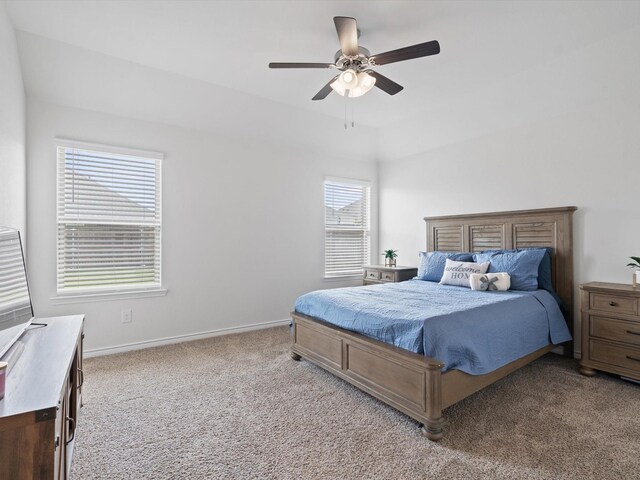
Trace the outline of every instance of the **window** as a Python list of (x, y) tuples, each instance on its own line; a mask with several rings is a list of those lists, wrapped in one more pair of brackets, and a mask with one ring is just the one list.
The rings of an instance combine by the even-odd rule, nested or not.
[(324, 186), (325, 222), (325, 277), (339, 277), (359, 275), (363, 275), (363, 265), (369, 262), (370, 254), (370, 186), (366, 183), (348, 180), (326, 180)]
[(161, 154), (132, 152), (114, 148), (73, 143), (58, 145), (57, 153), (58, 171), (57, 210), (57, 293), (75, 293), (147, 288), (159, 288), (161, 284)]

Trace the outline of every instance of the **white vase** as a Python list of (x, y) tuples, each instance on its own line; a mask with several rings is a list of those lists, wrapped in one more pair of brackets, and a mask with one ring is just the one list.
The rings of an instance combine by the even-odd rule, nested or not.
[(635, 288), (639, 286), (640, 286), (640, 268), (639, 270), (635, 270), (633, 276), (633, 287)]

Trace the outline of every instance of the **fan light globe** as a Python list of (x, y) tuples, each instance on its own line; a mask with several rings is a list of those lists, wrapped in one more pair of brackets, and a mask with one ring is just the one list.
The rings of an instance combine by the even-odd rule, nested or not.
[(376, 79), (367, 73), (363, 72), (357, 73), (350, 69), (342, 73), (335, 81), (330, 84), (331, 88), (337, 93), (342, 96), (346, 95), (351, 98), (360, 97), (369, 91), (376, 84)]
[(342, 96), (345, 96), (346, 92), (346, 89), (339, 78), (330, 84), (330, 85), (333, 90), (337, 93)]
[(352, 69), (348, 69), (341, 74), (339, 78), (346, 89), (351, 89), (355, 88), (358, 84), (358, 77), (356, 72)]
[(352, 98), (360, 97), (369, 91), (374, 86), (376, 82), (376, 78), (372, 76), (365, 72), (358, 73), (358, 84), (354, 89), (350, 90), (348, 96)]

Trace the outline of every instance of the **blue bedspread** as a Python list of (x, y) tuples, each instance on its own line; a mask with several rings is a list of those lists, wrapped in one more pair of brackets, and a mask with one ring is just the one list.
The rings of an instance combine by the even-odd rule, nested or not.
[(475, 375), (488, 373), (551, 343), (557, 344), (570, 340), (571, 336), (557, 303), (547, 291), (518, 292), (514, 291), (496, 292), (473, 291), (467, 288), (416, 280), (406, 282), (316, 291), (298, 297), (295, 306), (296, 312), (312, 316), (348, 330), (353, 331), (402, 348), (437, 359), (445, 363), (445, 370), (456, 369)]

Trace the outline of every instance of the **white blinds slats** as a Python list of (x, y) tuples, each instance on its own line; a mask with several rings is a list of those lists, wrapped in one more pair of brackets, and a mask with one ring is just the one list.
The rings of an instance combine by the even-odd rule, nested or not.
[(57, 288), (59, 292), (86, 290), (161, 286), (161, 230), (160, 159), (61, 146), (58, 149), (58, 277)]
[(354, 184), (326, 181), (325, 186), (325, 277), (332, 277), (356, 275), (363, 273), (363, 265), (368, 262), (370, 247), (370, 187), (360, 184)]

